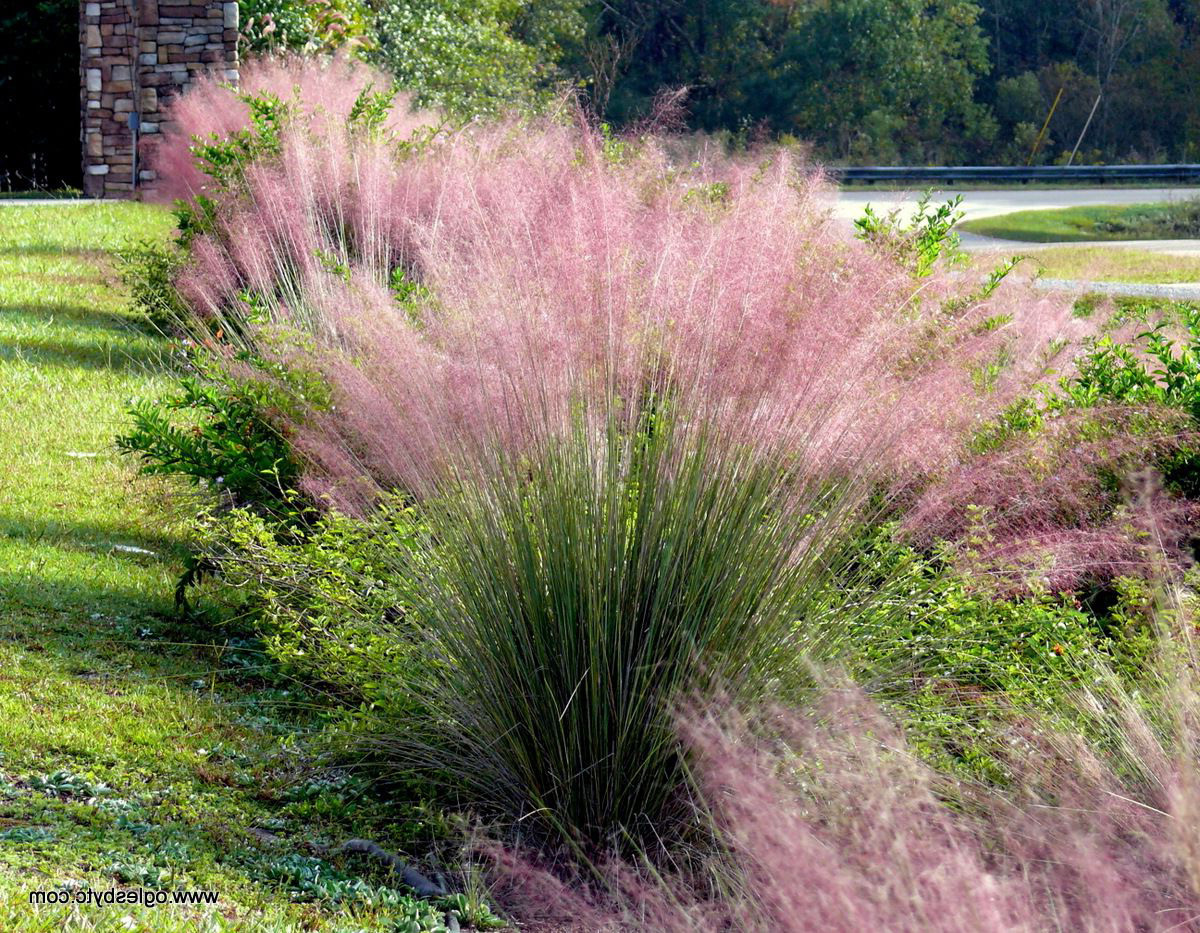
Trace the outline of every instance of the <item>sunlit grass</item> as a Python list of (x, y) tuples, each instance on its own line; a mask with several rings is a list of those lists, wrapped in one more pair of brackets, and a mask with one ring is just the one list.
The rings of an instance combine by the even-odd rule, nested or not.
[(1046, 277), (1091, 281), (1162, 284), (1189, 283), (1200, 283), (1200, 255), (1192, 257), (1140, 250), (1102, 247), (1063, 247), (1043, 250), (1031, 254), (1031, 261), (1038, 266)]
[[(286, 885), (268, 880), (256, 863), (303, 851), (305, 840), (367, 834), (395, 846), (361, 803), (349, 808), (334, 795), (288, 805), (279, 798), (289, 782), (306, 779), (296, 746), (280, 740), (308, 727), (294, 697), (256, 681), (229, 677), (223, 632), (180, 620), (172, 601), (182, 543), (172, 502), (180, 501), (164, 481), (140, 477), (113, 446), (129, 399), (157, 394), (170, 384), (160, 367), (167, 343), (130, 317), (111, 251), (140, 239), (165, 239), (173, 223), (164, 209), (128, 204), (0, 208), (0, 723), (0, 930), (10, 933), (53, 931), (221, 931), (226, 930), (393, 929), (386, 911), (292, 903)], [(167, 870), (170, 887), (218, 891), (220, 907), (31, 907), (28, 892), (82, 884), (97, 890), (141, 884), (129, 872)], [(35, 782), (61, 771), (110, 788), (103, 796), (48, 793)], [(277, 849), (266, 848), (248, 831), (265, 823), (282, 839)]]
[[(1061, 246), (1028, 251), (1021, 268), (1028, 272), (1039, 271), (1044, 277), (1080, 281), (1156, 284), (1200, 283), (1200, 256), (1181, 256), (1145, 250), (1110, 247)], [(1001, 257), (990, 253), (977, 256), (973, 265), (982, 271), (993, 269)]]
[[(1124, 205), (1098, 205), (1046, 210), (1027, 210), (967, 221), (960, 226), (963, 231), (984, 236), (1030, 242), (1076, 242), (1113, 240), (1168, 239), (1196, 235), (1185, 232), (1172, 232), (1166, 228), (1165, 219), (1174, 210), (1167, 202)], [(1108, 225), (1116, 225), (1120, 230), (1108, 229)]]

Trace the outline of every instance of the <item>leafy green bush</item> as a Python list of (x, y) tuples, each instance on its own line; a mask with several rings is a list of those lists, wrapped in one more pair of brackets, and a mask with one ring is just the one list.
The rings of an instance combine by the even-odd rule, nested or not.
[(248, 606), (271, 657), (304, 682), (317, 685), (350, 706), (375, 711), (394, 725), (405, 723), (418, 713), (409, 686), (421, 639), (410, 609), (409, 582), (393, 573), (397, 565), (407, 560), (417, 532), (417, 518), (411, 509), (398, 502), (383, 508), (369, 520), (357, 520), (329, 511), (307, 525), (302, 536), (280, 537), (276, 523), (245, 509), (206, 515), (198, 537), (203, 554), (221, 569), (224, 583), (240, 594)]
[[(1075, 361), (1075, 372), (1059, 379), (1055, 387), (1044, 387), (1039, 397), (1020, 397), (977, 431), (970, 445), (978, 454), (997, 449), (1015, 440), (1040, 433), (1050, 420), (1069, 412), (1118, 405), (1141, 407), (1145, 412), (1123, 427), (1153, 438), (1169, 430), (1177, 439), (1150, 457), (1172, 487), (1192, 498), (1200, 494), (1200, 453), (1194, 441), (1171, 420), (1171, 412), (1181, 413), (1194, 427), (1200, 424), (1200, 306), (1188, 303), (1162, 305), (1123, 301), (1108, 324), (1109, 334), (1090, 340)], [(1113, 337), (1111, 330), (1140, 321), (1147, 327), (1125, 340)], [(1098, 437), (1107, 429), (1096, 423), (1093, 432)], [(1087, 314), (1094, 314), (1097, 306), (1088, 302)]]
[(1134, 690), (1145, 672), (1155, 644), (1150, 587), (1138, 578), (1119, 578), (1103, 589), (1086, 594), (1035, 592), (1018, 597), (996, 595), (984, 579), (959, 574), (938, 557), (923, 555), (896, 540), (894, 526), (881, 524), (863, 536), (858, 561), (875, 568), (860, 584), (882, 588), (884, 605), (905, 607), (900, 614), (889, 608), (886, 622), (867, 626), (853, 663), (859, 681), (870, 684), (904, 721), (914, 748), (938, 767), (979, 779), (1004, 782), (1008, 777), (1004, 744), (1014, 709), (1051, 717), (1071, 707), (1071, 695), (1088, 684), (1098, 669), (1113, 672)]
[(129, 290), (133, 309), (159, 330), (169, 332), (185, 319), (186, 311), (174, 285), (174, 277), (183, 262), (183, 253), (177, 248), (144, 241), (136, 245), (117, 252), (122, 280)]
[(192, 482), (229, 497), (233, 504), (247, 506), (286, 522), (298, 517), (301, 511), (293, 495), (299, 475), (299, 462), (278, 427), (282, 411), (294, 411), (299, 399), (318, 406), (324, 403), (323, 389), (317, 381), (259, 361), (263, 369), (258, 378), (235, 378), (224, 369), (209, 364), (202, 352), (192, 351), (193, 374), (182, 377), (175, 395), (137, 402), (128, 410), (133, 422), (128, 432), (116, 438), (118, 448), (141, 459), (143, 473), (187, 476)]
[(882, 216), (876, 214), (869, 204), (865, 207), (863, 215), (854, 221), (857, 238), (878, 247), (895, 258), (898, 264), (911, 270), (917, 278), (929, 277), (938, 261), (959, 262), (964, 258), (960, 248), (960, 239), (954, 228), (964, 215), (959, 209), (962, 199), (961, 194), (931, 210), (932, 191), (926, 191), (918, 201), (917, 209), (907, 222), (901, 221), (901, 209), (897, 208)]
[(284, 50), (309, 54), (326, 54), (344, 47), (363, 49), (369, 45), (372, 14), (368, 5), (360, 0), (239, 0), (241, 31), (239, 46), (242, 52), (272, 52)]
[(195, 139), (191, 151), (200, 169), (224, 189), (236, 188), (247, 166), (257, 160), (279, 156), (282, 146), (282, 132), (287, 122), (294, 112), (294, 104), (271, 93), (254, 94), (244, 93), (237, 96), (249, 109), (249, 125), (222, 138), (214, 136), (209, 139)]
[[(1093, 341), (1085, 354), (1076, 361), (1077, 374), (1060, 382), (1061, 395), (1050, 399), (1051, 407), (1059, 409), (1069, 406), (1085, 407), (1104, 402), (1160, 405), (1185, 411), (1194, 418), (1200, 418), (1200, 305), (1178, 304), (1172, 317), (1162, 319), (1148, 329), (1139, 333), (1128, 343), (1119, 343), (1108, 335)], [(1174, 336), (1181, 328), (1182, 336)]]

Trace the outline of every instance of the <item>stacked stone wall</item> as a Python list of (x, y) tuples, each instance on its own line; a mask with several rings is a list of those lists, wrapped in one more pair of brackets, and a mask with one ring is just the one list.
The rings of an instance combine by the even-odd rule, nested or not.
[(154, 171), (141, 165), (143, 152), (135, 150), (135, 140), (150, 140), (170, 125), (163, 118), (171, 98), (185, 90), (203, 74), (214, 73), (226, 81), (237, 82), (238, 6), (236, 0), (197, 0), (191, 4), (171, 0), (84, 0), (80, 6), (82, 135), (84, 192), (92, 197), (128, 197), (155, 184)]

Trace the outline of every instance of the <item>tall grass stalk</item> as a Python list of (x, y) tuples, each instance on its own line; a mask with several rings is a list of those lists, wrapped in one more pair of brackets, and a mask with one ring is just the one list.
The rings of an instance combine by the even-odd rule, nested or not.
[(436, 712), (427, 729), (385, 741), (399, 763), (417, 763), (446, 777), (483, 810), (556, 832), (591, 852), (625, 833), (643, 841), (655, 833), (673, 837), (687, 815), (683, 766), (671, 716), (678, 698), (719, 684), (738, 697), (792, 694), (801, 684), (803, 657), (830, 653), (856, 635), (852, 616), (829, 613), (831, 587), (849, 560), (848, 540), (861, 516), (863, 486), (857, 478), (819, 480), (790, 468), (786, 458), (730, 444), (710, 427), (656, 414), (631, 431), (613, 417), (598, 434), (581, 423), (569, 438), (547, 441), (529, 457), (493, 460), (491, 467), (463, 478), (425, 508), (430, 530), (422, 552), (436, 554), (434, 575), (420, 579), (412, 594), (414, 612), (431, 635), (433, 679), (420, 687)]

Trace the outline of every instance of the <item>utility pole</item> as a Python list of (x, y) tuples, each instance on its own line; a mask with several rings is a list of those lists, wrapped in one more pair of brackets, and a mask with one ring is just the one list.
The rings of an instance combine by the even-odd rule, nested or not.
[(1082, 130), (1072, 151), (1067, 164), (1069, 167), (1073, 162), (1073, 160), (1090, 125), (1095, 114), (1103, 92), (1104, 91), (1100, 90)]
[(1032, 165), (1033, 160), (1045, 136), (1050, 121), (1061, 99), (1065, 86), (1065, 84), (1059, 91), (1053, 103), (1042, 127), (1036, 139), (1027, 162), (1027, 166)]

